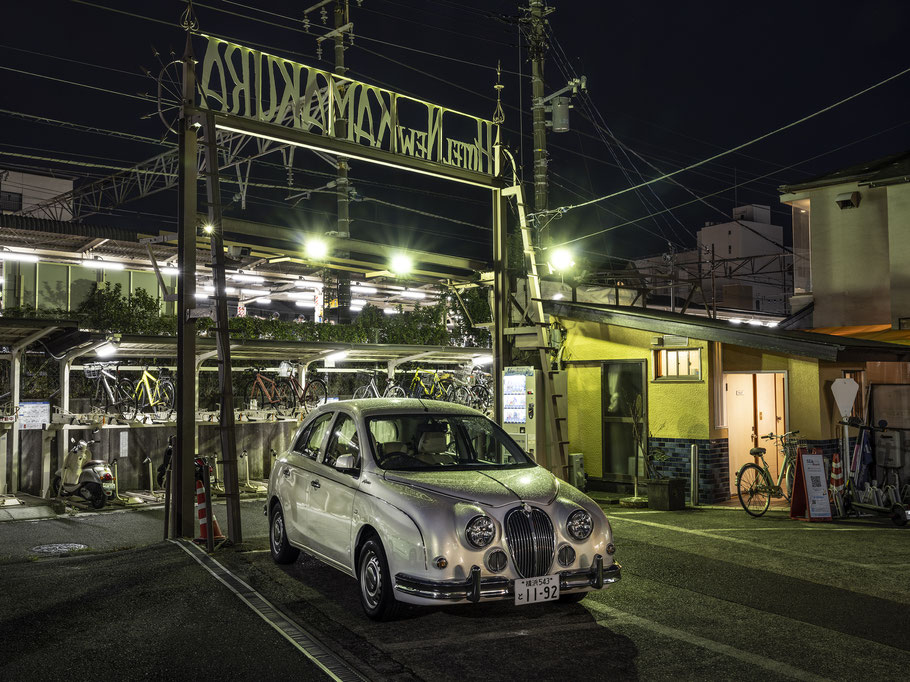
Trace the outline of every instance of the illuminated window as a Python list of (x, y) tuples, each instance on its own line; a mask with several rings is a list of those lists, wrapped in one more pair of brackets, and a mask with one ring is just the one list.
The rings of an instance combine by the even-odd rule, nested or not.
[(700, 349), (685, 349), (673, 350), (666, 349), (654, 351), (654, 375), (656, 380), (702, 380)]

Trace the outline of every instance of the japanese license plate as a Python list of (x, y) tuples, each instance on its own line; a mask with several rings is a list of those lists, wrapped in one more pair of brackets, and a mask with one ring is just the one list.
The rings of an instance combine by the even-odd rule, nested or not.
[(559, 575), (550, 575), (525, 579), (516, 579), (514, 583), (514, 601), (516, 605), (521, 605), (540, 602), (556, 600), (559, 596)]
[(115, 486), (113, 482), (109, 482), (111, 483), (102, 483), (102, 486), (105, 491), (113, 491)]

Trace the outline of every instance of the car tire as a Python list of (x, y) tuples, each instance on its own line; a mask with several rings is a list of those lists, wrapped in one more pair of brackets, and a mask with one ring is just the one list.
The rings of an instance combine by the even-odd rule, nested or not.
[(270, 551), (273, 561), (278, 564), (290, 564), (295, 562), (299, 556), (300, 550), (290, 545), (288, 541), (282, 508), (280, 504), (276, 503), (273, 507), (270, 517), (269, 530), (269, 541)]
[(561, 594), (559, 598), (560, 602), (569, 604), (573, 604), (581, 602), (588, 594), (588, 592), (581, 592), (575, 593)]
[(372, 536), (365, 543), (360, 552), (358, 560), (358, 581), (360, 585), (360, 598), (361, 604), (366, 614), (370, 619), (378, 621), (386, 621), (393, 620), (399, 614), (402, 604), (395, 599), (386, 553), (378, 537)]

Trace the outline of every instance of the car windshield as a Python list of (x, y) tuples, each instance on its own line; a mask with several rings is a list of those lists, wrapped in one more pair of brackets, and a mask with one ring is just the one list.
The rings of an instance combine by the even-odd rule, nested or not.
[(384, 415), (368, 419), (369, 430), (377, 464), (383, 469), (406, 470), (438, 470), (492, 468), (498, 469), (521, 468), (536, 465), (504, 431), (488, 419), (480, 416), (419, 413), (400, 415)]

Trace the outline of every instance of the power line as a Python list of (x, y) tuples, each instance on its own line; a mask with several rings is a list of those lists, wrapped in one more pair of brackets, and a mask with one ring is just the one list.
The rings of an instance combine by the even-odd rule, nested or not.
[(131, 94), (96, 86), (86, 84), (27, 71), (5, 66), (0, 66), (0, 69), (21, 74), (28, 75), (40, 78), (81, 87), (103, 92), (122, 96), (147, 102), (155, 102), (158, 100), (149, 96)]
[[(810, 114), (734, 147), (703, 160), (632, 187), (621, 190), (589, 201), (552, 210), (558, 212), (564, 212), (616, 197), (633, 190), (660, 182), (720, 158), (724, 157), (788, 129), (812, 119), (910, 72), (910, 68), (906, 68), (864, 89)], [(759, 177), (767, 177), (770, 173)]]

